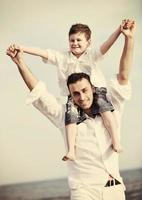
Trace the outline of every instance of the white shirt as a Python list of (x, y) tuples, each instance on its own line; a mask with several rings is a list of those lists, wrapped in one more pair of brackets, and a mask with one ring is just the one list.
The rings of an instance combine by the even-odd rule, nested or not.
[(62, 52), (57, 51), (49, 49), (45, 50), (47, 51), (48, 59), (44, 59), (42, 60), (46, 63), (50, 63), (57, 66), (58, 78), (59, 85), (60, 89), (61, 95), (66, 96), (69, 94), (66, 82), (69, 75), (73, 73), (79, 72), (83, 72), (88, 74), (90, 77), (92, 84), (93, 84), (97, 87), (99, 87), (106, 86), (105, 79), (103, 74), (100, 69), (98, 65), (96, 65), (96, 62), (100, 60), (103, 56), (100, 51), (101, 50), (94, 50), (90, 48), (88, 48), (87, 51), (78, 58), (71, 53), (70, 51)]
[[(67, 161), (69, 172), (69, 184), (71, 188), (75, 188), (80, 186), (81, 184), (94, 185), (94, 184), (101, 185), (105, 185), (108, 179), (108, 175), (111, 175), (123, 184), (122, 180), (119, 173), (118, 153), (114, 152), (111, 147), (111, 139), (106, 129), (103, 124), (102, 118), (98, 116), (99, 117), (93, 118), (89, 117), (84, 121), (77, 126), (76, 149), (76, 162), (71, 161)], [(43, 82), (39, 82), (29, 95), (28, 102), (32, 102), (35, 107), (39, 110), (58, 128), (59, 128), (62, 133), (65, 139), (65, 126), (64, 122), (65, 114), (65, 105), (61, 104), (55, 97), (48, 92)], [(112, 102), (115, 108), (116, 116), (118, 120), (120, 128), (120, 123), (123, 110), (124, 101), (129, 98), (131, 93), (131, 89), (130, 84), (126, 85), (120, 85), (116, 78), (110, 81), (109, 87), (109, 91), (111, 96)]]

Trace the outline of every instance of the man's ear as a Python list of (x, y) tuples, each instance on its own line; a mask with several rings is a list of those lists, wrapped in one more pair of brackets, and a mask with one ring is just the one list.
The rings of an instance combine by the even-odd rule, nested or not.
[(92, 88), (92, 92), (95, 93), (95, 86), (93, 85), (90, 87)]
[(70, 93), (71, 100), (76, 107), (78, 105), (76, 104), (75, 103), (75, 102), (71, 94)]

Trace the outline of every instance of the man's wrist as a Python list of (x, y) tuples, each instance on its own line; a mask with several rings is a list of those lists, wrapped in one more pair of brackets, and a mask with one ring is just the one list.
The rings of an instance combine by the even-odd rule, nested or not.
[(116, 32), (119, 36), (121, 33), (121, 25), (119, 25), (119, 26), (116, 30)]
[(24, 62), (23, 58), (18, 58), (17, 63), (16, 63), (18, 67), (22, 68), (21, 67), (23, 66)]
[(125, 39), (127, 40), (134, 41), (134, 36), (132, 35), (125, 35)]

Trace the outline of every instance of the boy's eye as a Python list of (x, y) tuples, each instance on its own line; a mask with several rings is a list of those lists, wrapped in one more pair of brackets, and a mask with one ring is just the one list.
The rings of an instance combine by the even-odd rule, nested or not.
[(78, 39), (76, 40), (73, 39), (69, 41), (72, 42), (76, 42), (74, 41), (80, 42), (81, 40), (82, 39)]

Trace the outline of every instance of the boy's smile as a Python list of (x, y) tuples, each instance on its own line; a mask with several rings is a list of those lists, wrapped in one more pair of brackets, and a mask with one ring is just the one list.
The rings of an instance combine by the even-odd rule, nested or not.
[(84, 53), (90, 44), (90, 40), (87, 40), (85, 34), (86, 33), (81, 33), (80, 32), (70, 35), (69, 40), (69, 47), (71, 52), (78, 58)]

